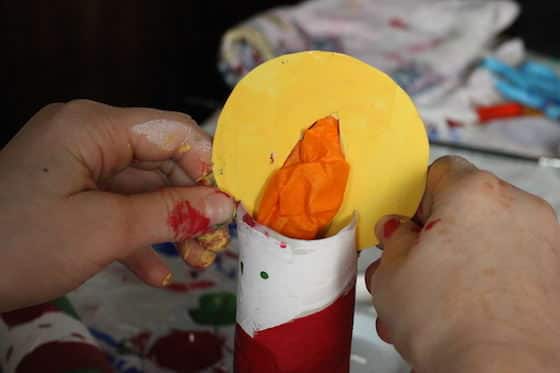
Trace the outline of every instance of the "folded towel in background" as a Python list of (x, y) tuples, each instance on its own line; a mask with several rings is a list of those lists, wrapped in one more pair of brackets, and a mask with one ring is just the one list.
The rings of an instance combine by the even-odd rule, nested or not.
[(514, 21), (520, 10), (514, 1), (504, 0), (493, 1), (479, 0), (440, 1), (436, 0), (311, 0), (296, 6), (273, 9), (248, 20), (225, 34), (222, 42), (220, 68), (229, 84), (233, 85), (250, 70), (265, 60), (286, 53), (312, 49), (336, 51), (354, 56), (388, 73), (412, 96), (417, 96), (433, 89), (453, 86), (461, 77), (463, 72), (479, 57), (484, 54), (497, 35)]

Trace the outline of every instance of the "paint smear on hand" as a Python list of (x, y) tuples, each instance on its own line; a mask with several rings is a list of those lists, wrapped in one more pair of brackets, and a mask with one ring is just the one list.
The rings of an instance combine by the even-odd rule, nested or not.
[(188, 128), (183, 124), (178, 122), (167, 120), (159, 119), (150, 121), (134, 126), (131, 130), (136, 134), (144, 136), (150, 143), (154, 144), (163, 149), (171, 151), (181, 145), (185, 140), (188, 133)]
[(274, 174), (267, 185), (256, 216), (258, 222), (269, 227), (286, 236), (299, 239), (315, 239), (330, 223), (338, 211), (342, 203), (349, 173), (349, 164), (345, 161), (340, 144), (339, 126), (337, 118), (330, 116), (319, 120), (304, 133), (303, 139), (299, 141), (281, 169)]
[(441, 221), (441, 219), (436, 219), (426, 224), (425, 229), (427, 231), (431, 230), (433, 227)]
[(191, 206), (191, 204), (187, 201), (182, 201), (177, 203), (169, 215), (167, 223), (174, 233), (177, 241), (180, 242), (200, 235), (209, 231), (210, 219), (205, 216), (198, 210)]
[(219, 228), (213, 231), (204, 234), (196, 238), (196, 240), (204, 249), (209, 251), (218, 252), (224, 249), (229, 244), (230, 238), (228, 229), (227, 228)]

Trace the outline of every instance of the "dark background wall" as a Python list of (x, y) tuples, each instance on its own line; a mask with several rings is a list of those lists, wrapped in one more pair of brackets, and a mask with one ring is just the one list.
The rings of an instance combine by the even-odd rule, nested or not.
[[(223, 102), (229, 92), (216, 68), (216, 59), (220, 38), (225, 30), (253, 14), (273, 6), (297, 3), (297, 0), (254, 0), (232, 1), (210, 0), (173, 1), (139, 0), (0, 0), (0, 78), (2, 119), (0, 123), (0, 147), (4, 144), (34, 112), (49, 102), (64, 101), (74, 98), (88, 98), (116, 105), (150, 106), (187, 112), (197, 119), (202, 120)], [(560, 1), (523, 1), (524, 14), (509, 33), (523, 36), (531, 47), (542, 52), (560, 55), (559, 33), (555, 28), (560, 17)]]
[(255, 13), (276, 5), (296, 3), (296, 0), (245, 0), (240, 2), (216, 0), (166, 1), (146, 0), (0, 0), (0, 44), (3, 51), (0, 58), (0, 70), (2, 119), (0, 123), (0, 146), (4, 144), (33, 113), (49, 102), (66, 101), (72, 98), (88, 98), (116, 105), (149, 106), (187, 112), (197, 119), (202, 119), (221, 103), (228, 91), (216, 67), (219, 42), (224, 31)]

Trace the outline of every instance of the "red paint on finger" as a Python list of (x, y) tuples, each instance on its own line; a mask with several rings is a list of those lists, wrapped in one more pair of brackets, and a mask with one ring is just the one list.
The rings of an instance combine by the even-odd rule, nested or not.
[(180, 242), (197, 236), (207, 232), (209, 230), (210, 220), (198, 210), (191, 206), (191, 204), (187, 201), (182, 201), (177, 203), (169, 215), (167, 222), (169, 226), (175, 234), (176, 241)]
[(400, 221), (395, 218), (393, 218), (384, 223), (383, 228), (383, 237), (387, 239), (391, 237), (400, 225)]
[(251, 227), (255, 227), (256, 225), (256, 223), (252, 216), (247, 213), (243, 216), (243, 222), (244, 222)]
[(202, 161), (201, 160), (200, 167), (200, 173), (201, 177), (203, 177), (209, 174), (211, 169), (211, 165), (209, 163)]
[(219, 190), (215, 190), (217, 191), (214, 193), (219, 194), (220, 194), (228, 198), (231, 198), (231, 196), (227, 193), (223, 191)]
[(433, 227), (441, 221), (441, 219), (436, 219), (426, 224), (425, 229), (427, 231), (431, 230)]

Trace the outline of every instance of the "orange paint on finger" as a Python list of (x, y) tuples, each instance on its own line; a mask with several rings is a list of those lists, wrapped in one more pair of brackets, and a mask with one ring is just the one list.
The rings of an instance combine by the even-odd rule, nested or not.
[(350, 167), (344, 158), (340, 144), (339, 126), (337, 118), (330, 116), (321, 119), (304, 132), (303, 138), (297, 144), (282, 167), (271, 178), (265, 189), (256, 217), (257, 222), (269, 227), (286, 236), (299, 239), (315, 239), (331, 222), (342, 204)]
[(184, 153), (190, 151), (192, 147), (189, 144), (185, 143), (178, 148), (178, 152), (180, 153)]

